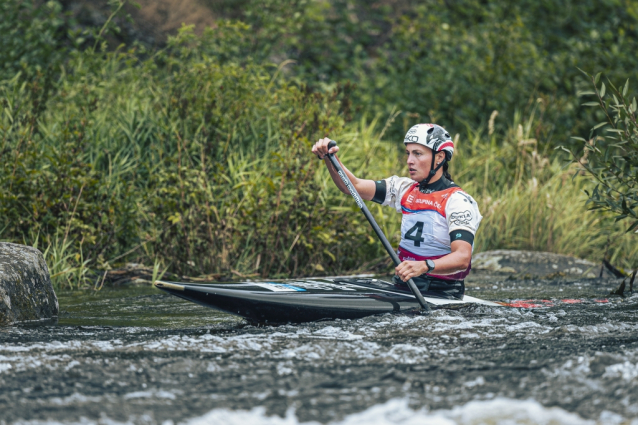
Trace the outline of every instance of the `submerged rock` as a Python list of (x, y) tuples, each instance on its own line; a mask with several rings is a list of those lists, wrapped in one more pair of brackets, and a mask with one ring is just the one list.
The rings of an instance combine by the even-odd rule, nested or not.
[(40, 251), (32, 247), (10, 243), (0, 243), (0, 325), (23, 321), (50, 319), (58, 316), (59, 309), (58, 300), (51, 283), (48, 268)]
[[(589, 261), (566, 255), (544, 252), (509, 250), (496, 250), (482, 252), (473, 256), (472, 261), (472, 271), (483, 272), (494, 274), (525, 275), (537, 277), (579, 277), (594, 278), (599, 276), (601, 265)], [(603, 277), (611, 277), (605, 269)]]

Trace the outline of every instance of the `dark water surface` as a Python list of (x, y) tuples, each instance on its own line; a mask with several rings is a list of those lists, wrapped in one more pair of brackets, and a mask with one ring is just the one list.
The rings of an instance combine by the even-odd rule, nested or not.
[(468, 294), (491, 300), (547, 300), (542, 308), (473, 307), (436, 311), (429, 318), (397, 315), (262, 328), (250, 326), (240, 319), (201, 307), (149, 288), (104, 289), (99, 292), (59, 292), (61, 314), (57, 324), (0, 328), (0, 424), (80, 423), (187, 424), (289, 424), (306, 423), (378, 424), (399, 423), (463, 424), (638, 424), (638, 295), (601, 302), (616, 283), (587, 280), (566, 282), (544, 281), (488, 280), (470, 285)]

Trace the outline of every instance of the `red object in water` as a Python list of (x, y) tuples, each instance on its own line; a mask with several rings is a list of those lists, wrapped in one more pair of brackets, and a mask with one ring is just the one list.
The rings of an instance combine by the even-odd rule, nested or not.
[(533, 300), (520, 300), (509, 304), (510, 307), (521, 308), (535, 308), (544, 307), (547, 305), (539, 304)]
[[(520, 308), (536, 308), (551, 307), (555, 305), (553, 301), (549, 300), (519, 300), (508, 304), (503, 304), (511, 307)], [(576, 304), (584, 302), (588, 300), (576, 299), (563, 299), (561, 300), (557, 300), (561, 303), (568, 304)], [(607, 303), (610, 301), (607, 299), (595, 299), (592, 301), (599, 303)]]

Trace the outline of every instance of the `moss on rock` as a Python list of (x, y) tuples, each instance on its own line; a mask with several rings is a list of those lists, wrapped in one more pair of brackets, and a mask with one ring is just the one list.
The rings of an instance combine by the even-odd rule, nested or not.
[(8, 324), (23, 321), (50, 319), (58, 316), (59, 309), (58, 300), (51, 283), (48, 268), (40, 251), (32, 247), (10, 243), (0, 243), (0, 324)]

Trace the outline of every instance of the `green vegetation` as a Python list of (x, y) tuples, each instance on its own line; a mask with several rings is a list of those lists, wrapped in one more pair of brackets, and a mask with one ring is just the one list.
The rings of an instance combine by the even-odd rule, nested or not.
[(561, 157), (552, 152), (543, 154), (537, 147), (545, 143), (532, 137), (533, 116), (525, 120), (517, 117), (503, 135), (472, 133), (464, 144), (462, 138), (459, 144), (459, 155), (455, 157), (453, 175), (468, 192), (475, 195), (484, 216), (475, 249), (479, 250), (498, 249), (527, 249), (569, 254), (599, 262), (607, 254), (610, 262), (631, 268), (638, 258), (638, 246), (635, 235), (626, 233), (626, 226), (621, 223), (615, 223), (607, 216), (586, 211), (585, 204), (588, 198), (585, 191), (591, 184), (587, 179), (573, 178), (577, 167), (566, 167)]
[[(289, 75), (319, 88), (347, 80), (356, 82), (355, 103), (374, 113), (389, 113), (395, 106), (409, 121), (442, 122), (453, 128), (468, 124), (475, 129), (484, 125), (493, 110), (498, 110), (504, 124), (511, 122), (516, 112), (530, 114), (533, 109), (539, 108), (534, 130), (535, 137), (553, 145), (562, 143), (574, 134), (585, 134), (598, 120), (587, 109), (583, 109), (576, 94), (578, 90), (589, 90), (589, 83), (577, 69), (604, 71), (612, 81), (638, 78), (638, 58), (630, 52), (638, 51), (638, 2), (622, 0), (521, 0), (517, 2), (469, 0), (398, 0), (394, 1), (338, 0), (321, 1), (299, 0), (280, 1), (276, 0), (207, 0), (218, 14), (242, 20), (252, 25), (251, 42), (241, 54), (259, 61), (293, 59), (296, 63)], [(399, 139), (404, 133), (404, 119), (399, 119), (388, 131), (389, 136)]]
[[(611, 4), (606, 15), (597, 13), (586, 30), (600, 32), (594, 47), (582, 41), (584, 23), (577, 19), (570, 37), (536, 46), (541, 38), (522, 8), (499, 5), (481, 9), (469, 0), (463, 9), (432, 1), (431, 9), (406, 3), (397, 8), (368, 6), (366, 2), (305, 2), (245, 1), (240, 9), (222, 2), (215, 7), (244, 21), (223, 21), (196, 37), (189, 27), (170, 39), (165, 47), (107, 46), (102, 36), (118, 19), (92, 31), (78, 32), (54, 0), (37, 7), (26, 1), (9, 0), (0, 7), (20, 25), (0, 24), (0, 64), (0, 239), (39, 246), (44, 252), (56, 285), (77, 287), (95, 283), (95, 273), (132, 261), (154, 266), (154, 275), (167, 268), (173, 273), (222, 279), (250, 276), (282, 277), (387, 269), (387, 259), (353, 202), (334, 187), (322, 163), (309, 154), (313, 141), (327, 134), (340, 143), (342, 161), (360, 177), (376, 178), (405, 173), (400, 134), (414, 122), (436, 120), (455, 134), (458, 149), (450, 169), (455, 180), (479, 201), (484, 217), (474, 252), (498, 248), (547, 250), (600, 260), (607, 252), (612, 262), (631, 268), (638, 262), (638, 245), (623, 225), (586, 209), (588, 179), (571, 179), (576, 169), (566, 165), (567, 156), (555, 149), (558, 140), (572, 149), (577, 147), (564, 134), (600, 119), (577, 107), (576, 88), (589, 84), (571, 75), (583, 57), (589, 66), (612, 66), (611, 76), (632, 74), (631, 55), (624, 54), (637, 38), (617, 36), (634, 32), (632, 6)], [(397, 242), (400, 215), (374, 204), (371, 209), (390, 238)], [(607, 31), (612, 31), (604, 62), (591, 52), (607, 39)], [(558, 9), (549, 15), (551, 31), (560, 31)], [(583, 14), (594, 5), (574, 5), (570, 13)], [(609, 23), (621, 15), (626, 19), (612, 28)], [(548, 11), (530, 4), (530, 14)]]
[[(584, 154), (582, 158), (575, 156), (577, 164), (594, 177), (596, 184), (588, 200), (593, 210), (600, 209), (616, 213), (616, 222), (628, 218), (631, 222), (628, 232), (638, 228), (638, 123), (636, 119), (637, 104), (635, 96), (630, 101), (629, 90), (629, 79), (620, 90), (608, 81), (609, 91), (604, 83), (597, 87), (600, 76), (598, 73), (595, 77), (590, 76), (595, 91), (584, 94), (595, 95), (597, 100), (586, 104), (588, 106), (598, 106), (604, 113), (606, 119), (593, 127), (588, 139), (575, 138), (584, 142)], [(597, 130), (605, 133), (593, 137)]]

